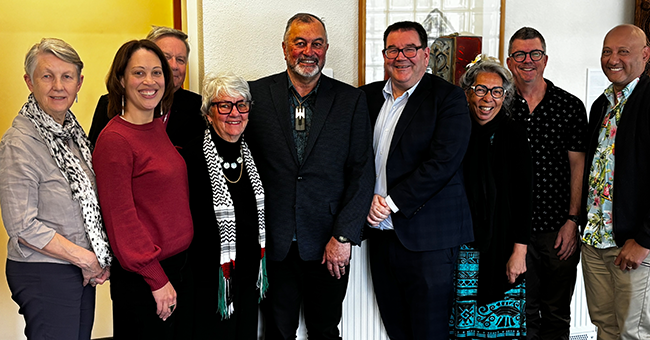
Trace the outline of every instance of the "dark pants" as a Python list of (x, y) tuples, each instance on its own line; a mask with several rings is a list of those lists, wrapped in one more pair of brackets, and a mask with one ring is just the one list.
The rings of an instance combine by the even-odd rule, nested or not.
[(156, 314), (157, 306), (150, 287), (141, 275), (124, 270), (115, 257), (111, 269), (111, 298), (113, 302), (113, 327), (115, 340), (135, 339), (188, 339), (191, 335), (191, 313), (193, 309), (191, 292), (188, 288), (188, 284), (191, 283), (191, 271), (187, 263), (187, 256), (186, 251), (159, 262), (169, 279), (177, 294), (177, 306), (171, 316), (164, 321)]
[(458, 255), (458, 247), (434, 251), (414, 252), (405, 248), (398, 239), (394, 231), (385, 231), (371, 230), (369, 237), (369, 255), (373, 284), (381, 316), (388, 335), (393, 340), (420, 339), (448, 339), (450, 309), (453, 296), (453, 275)]
[(7, 260), (6, 270), (7, 280), (12, 294), (12, 298), (20, 307), (19, 313), (23, 314), (26, 323), (25, 334), (29, 340), (56, 339), (82, 339), (86, 340), (90, 339), (94, 319), (95, 299), (95, 289), (89, 285), (83, 286), (83, 276), (80, 269), (73, 265), (45, 263), (30, 263)]
[(568, 260), (560, 260), (557, 255), (558, 249), (553, 248), (558, 232), (532, 234), (528, 249), (527, 256), (526, 289), (527, 339), (541, 339), (546, 340), (569, 339), (570, 331), (571, 310), (570, 306), (576, 281), (577, 267), (580, 257), (579, 248)]
[(338, 327), (342, 313), (342, 303), (345, 297), (349, 276), (349, 265), (346, 269), (346, 274), (339, 279), (331, 276), (325, 264), (321, 264), (320, 261), (304, 261), (300, 259), (296, 243), (294, 241), (287, 256), (283, 261), (267, 261), (267, 273), (269, 284), (269, 288), (266, 299), (262, 303), (262, 308), (266, 321), (265, 340), (284, 339), (295, 339), (299, 321), (301, 303), (303, 304), (305, 321), (309, 340), (330, 339), (340, 339)]
[[(217, 307), (219, 285), (224, 283), (218, 281), (218, 269), (214, 258), (204, 258), (192, 259), (194, 272), (204, 271), (213, 271), (200, 276), (201, 280), (195, 280), (194, 293), (198, 300), (195, 304), (193, 339), (199, 340), (210, 339), (249, 340), (258, 340), (258, 303), (260, 295), (257, 285), (260, 262), (260, 248), (258, 242), (255, 238), (255, 244), (246, 248), (237, 244), (237, 256), (235, 269), (231, 272), (232, 276), (233, 302), (234, 312), (229, 319), (223, 319)], [(240, 242), (240, 237), (236, 242)]]

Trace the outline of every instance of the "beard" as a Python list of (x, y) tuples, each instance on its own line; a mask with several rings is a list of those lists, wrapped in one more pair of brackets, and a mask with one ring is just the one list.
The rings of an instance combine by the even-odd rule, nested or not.
[[(295, 73), (305, 78), (311, 78), (315, 77), (321, 73), (323, 67), (325, 62), (324, 57), (322, 61), (317, 58), (298, 58), (292, 65), (287, 60), (287, 66)], [(300, 63), (306, 60), (313, 60), (314, 62), (313, 67), (304, 66)]]

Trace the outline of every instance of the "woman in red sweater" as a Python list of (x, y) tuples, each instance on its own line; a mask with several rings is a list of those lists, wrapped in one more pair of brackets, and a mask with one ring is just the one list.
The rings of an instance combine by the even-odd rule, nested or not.
[(185, 163), (168, 138), (163, 121), (155, 118), (170, 109), (173, 97), (172, 73), (163, 53), (155, 44), (147, 40), (126, 42), (117, 52), (107, 80), (109, 102), (108, 114), (113, 117), (98, 138), (93, 156), (100, 202), (111, 247), (115, 255), (111, 279), (111, 297), (113, 301), (114, 339), (183, 339), (187, 333), (185, 322), (190, 319), (184, 312), (190, 310), (186, 286), (191, 274), (186, 265), (186, 251), (192, 240), (193, 230), (188, 197), (188, 183)]

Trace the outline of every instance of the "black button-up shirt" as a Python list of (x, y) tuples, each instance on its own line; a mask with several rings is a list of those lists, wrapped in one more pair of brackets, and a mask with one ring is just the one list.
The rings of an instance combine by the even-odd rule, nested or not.
[(517, 93), (511, 106), (510, 111), (514, 119), (527, 128), (527, 131), (533, 158), (534, 184), (533, 193), (533, 233), (558, 231), (568, 219), (570, 204), (570, 183), (571, 177), (568, 151), (585, 152), (586, 146), (587, 120), (585, 107), (580, 99), (556, 86), (550, 81), (545, 79), (547, 86), (546, 94), (531, 114), (526, 100)]

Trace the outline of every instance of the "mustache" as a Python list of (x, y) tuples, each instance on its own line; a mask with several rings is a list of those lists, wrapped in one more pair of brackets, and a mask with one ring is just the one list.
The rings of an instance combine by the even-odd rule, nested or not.
[(312, 61), (316, 63), (317, 64), (319, 64), (320, 61), (319, 58), (315, 57), (299, 57), (297, 60), (298, 63), (306, 61)]

